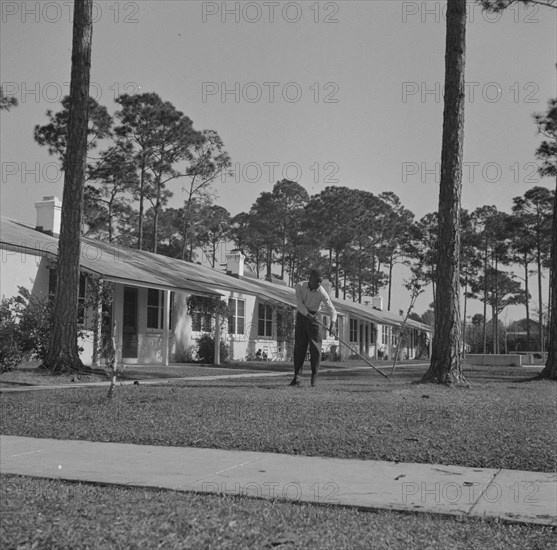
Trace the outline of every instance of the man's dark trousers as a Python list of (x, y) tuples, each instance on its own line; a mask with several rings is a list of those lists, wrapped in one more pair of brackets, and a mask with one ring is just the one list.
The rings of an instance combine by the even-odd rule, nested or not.
[(308, 343), (310, 347), (310, 354), (312, 375), (318, 375), (321, 358), (321, 352), (322, 340), (320, 328), (317, 319), (313, 320), (304, 316), (298, 311), (297, 313), (295, 331), (294, 361), (295, 377), (302, 373), (303, 366), (307, 351)]

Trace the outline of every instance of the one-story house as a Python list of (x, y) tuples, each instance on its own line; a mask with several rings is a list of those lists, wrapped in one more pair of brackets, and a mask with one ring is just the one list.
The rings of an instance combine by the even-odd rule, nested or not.
[[(271, 360), (290, 360), (292, 352), (291, 330), (296, 302), (294, 288), (255, 278), (246, 268), (242, 253), (236, 250), (227, 255), (226, 272), (189, 262), (87, 238), (82, 238), (80, 263), (81, 269), (79, 300), (85, 305), (93, 279), (113, 284), (114, 295), (110, 311), (111, 322), (108, 328), (115, 336), (118, 362), (125, 364), (166, 364), (194, 359), (197, 339), (207, 331), (215, 335), (216, 362), (221, 338), (229, 347), (229, 359), (236, 360), (265, 357)], [(0, 268), (0, 293), (3, 298), (18, 294), (18, 286), (28, 287), (34, 296), (51, 298), (55, 283), (61, 203), (56, 197), (45, 197), (36, 204), (37, 218), (35, 226), (3, 217), (1, 221), (0, 246), (2, 257)], [(357, 352), (370, 358), (382, 353), (391, 357), (394, 343), (393, 330), (402, 325), (402, 319), (390, 313), (374, 309), (371, 304), (360, 304), (331, 298), (339, 314), (339, 336), (349, 347), (330, 337), (325, 338), (323, 350), (331, 358), (345, 359)], [(86, 364), (98, 364), (101, 360), (95, 343), (100, 340), (94, 336), (103, 328), (94, 326), (91, 305), (81, 310), (79, 317), (83, 336), (80, 341), (82, 361)], [(224, 323), (218, 323), (199, 312), (188, 313), (187, 300), (191, 295), (219, 297), (229, 303), (232, 313)], [(399, 354), (400, 358), (414, 358), (418, 350), (417, 334), (431, 333), (431, 327), (409, 320), (410, 337)]]

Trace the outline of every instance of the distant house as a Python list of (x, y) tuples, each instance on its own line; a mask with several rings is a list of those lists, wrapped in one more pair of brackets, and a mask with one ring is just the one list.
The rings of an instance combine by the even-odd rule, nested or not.
[[(115, 331), (118, 361), (125, 364), (166, 364), (183, 361), (192, 355), (198, 338), (206, 332), (216, 333), (229, 346), (229, 359), (242, 360), (264, 355), (271, 360), (290, 360), (292, 352), (291, 330), (295, 304), (295, 290), (287, 286), (257, 279), (245, 269), (243, 256), (238, 250), (228, 254), (226, 272), (148, 252), (125, 248), (93, 239), (83, 238), (81, 247), (79, 299), (83, 306), (78, 315), (84, 337), (80, 341), (82, 359), (86, 365), (100, 360), (94, 349), (95, 335), (102, 327), (92, 327), (93, 311), (84, 307), (94, 277), (114, 285), (114, 297), (110, 314), (112, 321), (104, 330)], [(0, 292), (3, 298), (17, 295), (19, 285), (29, 288), (34, 295), (47, 298), (54, 296), (61, 204), (57, 197), (46, 197), (36, 204), (37, 222), (34, 227), (2, 216), (0, 236), (2, 259), (0, 266)], [(390, 356), (394, 345), (392, 329), (401, 325), (401, 319), (388, 312), (379, 311), (370, 305), (354, 303), (332, 298), (339, 315), (339, 334), (351, 349), (330, 338), (324, 340), (323, 351), (331, 358), (348, 358), (356, 351), (373, 358), (380, 352)], [(200, 313), (188, 314), (186, 301), (190, 295), (217, 296), (229, 303), (233, 313), (217, 331), (213, 320)], [(430, 327), (410, 320), (410, 337), (399, 354), (400, 358), (414, 358), (418, 349), (418, 335), (431, 331)]]

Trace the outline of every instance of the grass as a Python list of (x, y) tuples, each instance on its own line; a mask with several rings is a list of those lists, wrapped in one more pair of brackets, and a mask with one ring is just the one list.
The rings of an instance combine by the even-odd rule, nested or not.
[(2, 503), (2, 515), (0, 521), (0, 539), (6, 549), (130, 549), (159, 548), (168, 549), (195, 548), (228, 549), (235, 548), (258, 549), (353, 549), (362, 548), (387, 549), (470, 550), (488, 548), (492, 550), (530, 550), (555, 547), (557, 540), (555, 529), (549, 527), (502, 523), (493, 520), (385, 511), (373, 511), (227, 496), (175, 492), (153, 489), (127, 488), (12, 476), (0, 476), (0, 499)]
[(106, 401), (106, 388), (77, 388), (2, 394), (0, 418), (2, 434), (52, 438), (248, 450), (317, 456), (398, 461), (553, 472), (557, 466), (557, 437), (553, 428), (557, 424), (556, 384), (545, 381), (518, 383), (516, 379), (530, 377), (536, 369), (475, 367), (468, 369), (467, 375), (472, 384), (470, 389), (450, 389), (433, 385), (414, 385), (426, 368), (400, 366), (392, 383), (367, 370), (347, 372), (340, 368), (320, 376), (317, 388), (309, 387), (307, 375), (301, 388), (288, 388), (289, 377), (220, 380), (216, 381), (186, 381), (163, 386), (120, 386), (113, 401)]
[[(38, 368), (40, 361), (30, 361), (22, 364), (15, 370), (0, 374), (0, 383), (7, 387), (11, 385), (35, 385), (39, 386), (70, 385), (77, 383), (90, 382), (109, 382), (109, 376), (100, 368), (91, 374), (64, 374), (52, 375), (45, 370)], [(224, 374), (229, 374), (232, 368), (236, 374), (253, 371), (239, 365), (229, 367), (217, 367), (206, 365), (189, 364), (181, 365), (157, 366), (142, 366), (128, 365), (119, 376), (119, 380), (144, 380), (189, 377), (210, 376)], [(259, 366), (256, 370), (263, 370)]]
[[(250, 362), (231, 362), (225, 365), (218, 366), (192, 363), (186, 364), (172, 364), (168, 366), (154, 365), (127, 365), (119, 376), (119, 380), (144, 380), (221, 375), (226, 374), (237, 374), (251, 372), (257, 373), (270, 371), (292, 373), (292, 364), (287, 362), (248, 361)], [(41, 386), (60, 385), (71, 385), (77, 382), (89, 382), (108, 381), (109, 377), (102, 368), (95, 369), (93, 374), (63, 374), (51, 375), (48, 371), (38, 368), (41, 362), (35, 360), (24, 362), (13, 371), (0, 373), (0, 384), (8, 385), (37, 385)], [(362, 362), (351, 361), (344, 363), (323, 363), (323, 368), (341, 369), (365, 364)], [(390, 369), (390, 364), (379, 361), (377, 365), (381, 368)], [(400, 362), (410, 364), (412, 361)]]

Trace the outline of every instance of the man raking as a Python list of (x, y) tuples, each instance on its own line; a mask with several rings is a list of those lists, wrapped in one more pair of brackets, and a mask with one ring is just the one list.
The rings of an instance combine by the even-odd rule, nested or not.
[(310, 347), (311, 377), (311, 386), (315, 386), (321, 359), (322, 336), (320, 328), (321, 324), (318, 317), (322, 304), (324, 308), (324, 312), (330, 316), (331, 322), (328, 331), (332, 333), (337, 317), (337, 313), (325, 289), (321, 286), (322, 276), (318, 270), (314, 269), (310, 272), (309, 281), (296, 284), (297, 311), (295, 329), (294, 362), (294, 377), (289, 386), (300, 386), (299, 377), (302, 371), (308, 346)]

